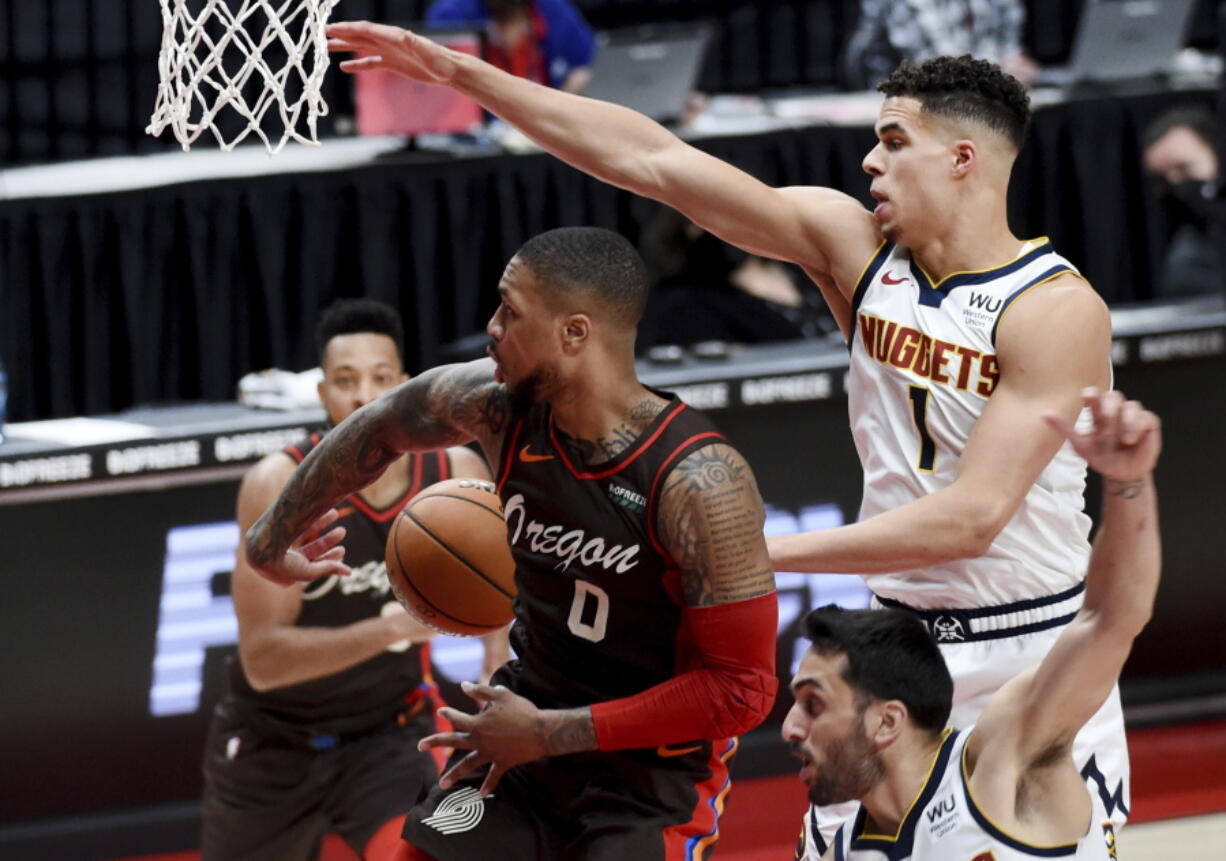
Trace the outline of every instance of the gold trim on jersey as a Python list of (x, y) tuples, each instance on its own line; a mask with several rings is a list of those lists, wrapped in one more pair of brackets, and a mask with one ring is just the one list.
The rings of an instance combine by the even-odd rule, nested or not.
[(923, 268), (912, 252), (910, 256), (911, 261), (919, 272), (923, 274), (933, 289), (939, 289), (941, 285), (953, 278), (964, 275), (986, 274), (1012, 265), (1026, 255), (1031, 253), (1046, 243), (1050, 244), (1050, 238), (1046, 236), (1041, 236), (1036, 238), (1023, 240), (1022, 249), (1015, 257), (1003, 263), (982, 269), (976, 270), (961, 270), (950, 273), (945, 276), (938, 282), (933, 280), (932, 276)]
[(993, 326), (994, 336), (999, 330), (999, 326), (1010, 310), (1016, 305), (1016, 301), (1024, 296), (1034, 289), (1064, 275), (1072, 275), (1085, 283), (1093, 289), (1089, 281), (1076, 270), (1071, 268), (1066, 268), (1045, 278), (1027, 286), (1018, 293), (1009, 297), (1009, 301), (1000, 312)]
[(879, 244), (863, 266), (853, 286), (852, 294), (849, 301), (853, 298), (861, 286), (868, 271), (879, 258), (883, 249), (889, 244), (888, 240), (883, 239)]
[(966, 797), (978, 815), (1003, 837), (1027, 849), (1045, 853), (1062, 852), (1072, 854), (1089, 833), (1094, 821), (1093, 809), (1085, 833), (1074, 842), (1048, 845), (1037, 844), (1017, 837), (999, 825), (983, 808), (975, 798), (971, 784), (971, 776), (967, 759), (970, 739), (970, 734), (964, 743), (960, 759), (963, 780)]
[(890, 836), (878, 834), (870, 834), (866, 832), (856, 835), (852, 835), (852, 840), (869, 839), (897, 843), (917, 803), (925, 793), (934, 776), (934, 772), (944, 747), (952, 731), (952, 727), (947, 727), (942, 733), (936, 749), (929, 764), (927, 775), (911, 801), (906, 811), (900, 820), (894, 835)]

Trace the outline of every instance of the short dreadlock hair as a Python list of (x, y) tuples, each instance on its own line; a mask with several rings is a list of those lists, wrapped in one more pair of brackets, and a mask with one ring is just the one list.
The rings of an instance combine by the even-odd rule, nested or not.
[(1023, 144), (1030, 119), (1029, 97), (1021, 83), (992, 63), (965, 55), (958, 57), (937, 57), (915, 65), (903, 63), (876, 88), (888, 97), (910, 97), (921, 101), (921, 112), (953, 119), (979, 123), (1005, 136), (1020, 150)]

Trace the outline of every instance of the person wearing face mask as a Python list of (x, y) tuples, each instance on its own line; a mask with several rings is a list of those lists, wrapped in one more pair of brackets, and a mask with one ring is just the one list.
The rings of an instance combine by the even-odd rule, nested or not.
[(1226, 199), (1220, 173), (1222, 130), (1219, 122), (1209, 111), (1199, 108), (1178, 108), (1159, 116), (1145, 130), (1143, 160), (1147, 172), (1154, 177), (1160, 194), (1180, 222), (1168, 245), (1156, 296), (1160, 299), (1212, 293), (1226, 288)]

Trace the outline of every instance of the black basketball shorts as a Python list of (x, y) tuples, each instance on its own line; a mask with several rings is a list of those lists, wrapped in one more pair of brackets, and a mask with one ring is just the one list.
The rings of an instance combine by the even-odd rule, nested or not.
[(675, 861), (708, 858), (718, 838), (719, 819), (730, 787), (728, 767), (738, 745), (735, 738), (648, 750), (585, 753), (544, 759), (511, 769), (485, 800), (478, 794), (486, 769), (471, 774), (446, 791), (435, 785), (408, 815), (403, 837), (440, 861), (538, 861), (542, 859), (583, 859), (587, 861)]
[(205, 788), (203, 799), (202, 858), (206, 861), (306, 861), (317, 858), (326, 833), (336, 832), (359, 854), (376, 830), (386, 822), (408, 811), (416, 799), (438, 782), (434, 758), (415, 749), (423, 734), (419, 726), (396, 728), (344, 742), (328, 750), (314, 751), (260, 735), (235, 715), (219, 708), (211, 725), (204, 758)]

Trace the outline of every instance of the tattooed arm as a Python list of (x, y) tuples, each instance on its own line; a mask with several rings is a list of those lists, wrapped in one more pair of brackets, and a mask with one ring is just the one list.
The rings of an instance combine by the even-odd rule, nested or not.
[(764, 508), (753, 474), (741, 455), (730, 446), (722, 443), (707, 446), (689, 455), (671, 471), (661, 494), (657, 524), (661, 541), (680, 569), (685, 603), (691, 607), (705, 607), (753, 598), (774, 591), (774, 571), (763, 540)]
[(348, 573), (341, 561), (343, 551), (338, 545), (344, 530), (333, 530), (320, 537), (315, 536), (330, 523), (328, 512), (335, 504), (375, 480), (389, 464), (406, 451), (433, 450), (478, 439), (492, 465), (496, 462), (509, 413), (506, 389), (493, 381), (493, 362), (484, 360), (432, 369), (386, 393), (383, 397), (357, 411), (331, 431), (298, 467), (275, 502), (247, 532), (245, 549), (248, 561), (262, 576), (282, 584), (310, 580), (333, 573)]

